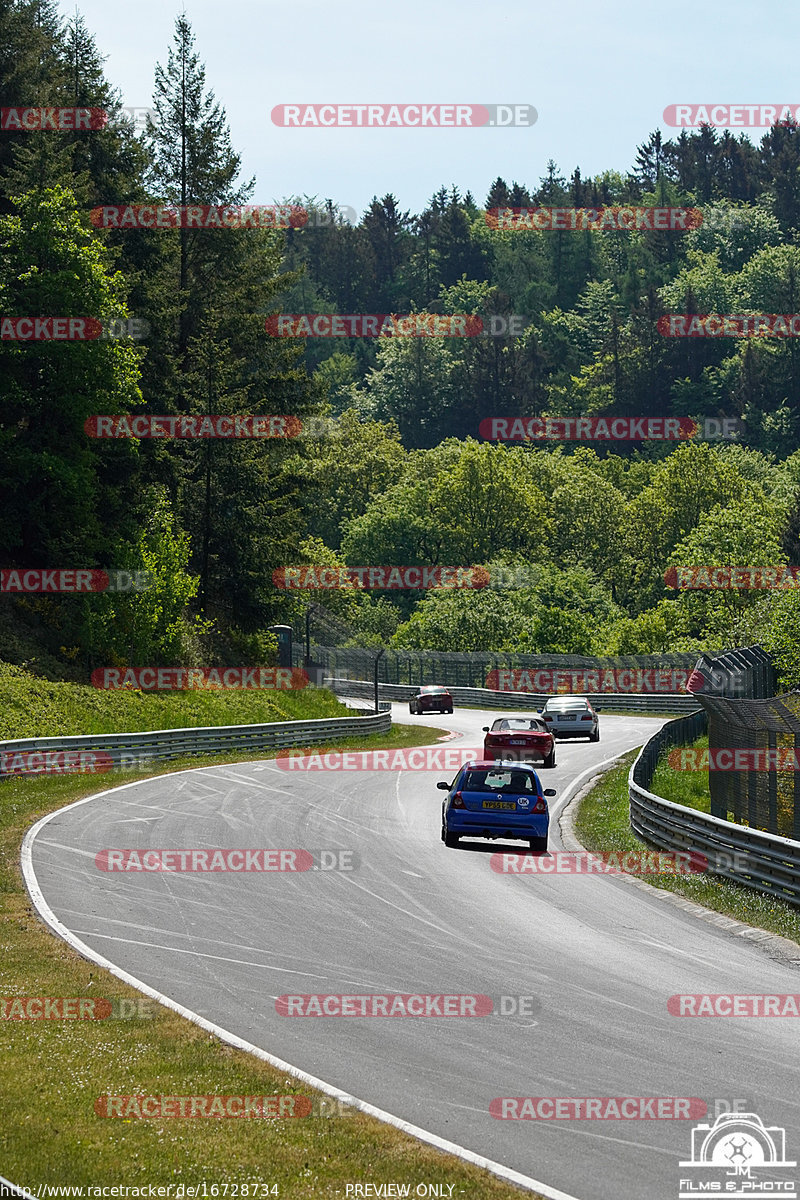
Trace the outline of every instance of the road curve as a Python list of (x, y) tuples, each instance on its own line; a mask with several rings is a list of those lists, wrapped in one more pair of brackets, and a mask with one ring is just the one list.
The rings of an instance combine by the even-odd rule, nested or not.
[[(679, 1194), (680, 1160), (689, 1158), (691, 1120), (495, 1120), (488, 1111), (495, 1097), (700, 1097), (710, 1107), (737, 1099), (769, 1124), (787, 1128), (787, 1151), (799, 1149), (798, 1023), (788, 1019), (680, 1019), (669, 1015), (666, 998), (675, 993), (800, 993), (798, 968), (770, 957), (761, 948), (610, 876), (502, 875), (489, 868), (492, 852), (525, 850), (521, 843), (470, 843), (451, 851), (439, 841), (441, 793), (434, 788), (439, 772), (287, 772), (266, 761), (198, 769), (122, 787), (64, 809), (41, 827), (31, 845), (30, 865), (43, 898), (60, 921), (90, 949), (197, 1014), (297, 1067), (426, 1130), (583, 1200), (671, 1200)], [(96, 869), (95, 853), (113, 848), (335, 848), (356, 851), (359, 870), (291, 873), (109, 873)], [(496, 997), (535, 996), (534, 1015), (457, 1018), (289, 1018), (276, 1014), (275, 998), (284, 993), (481, 993)], [(560, 742), (557, 767), (541, 777), (560, 792), (587, 768), (642, 743), (662, 723), (658, 718), (605, 716), (599, 744)], [(463, 709), (449, 716), (413, 718), (397, 704), (395, 720), (433, 725), (458, 735), (450, 744), (480, 745), (480, 728), (499, 714)], [(550, 850), (561, 847), (554, 821)]]

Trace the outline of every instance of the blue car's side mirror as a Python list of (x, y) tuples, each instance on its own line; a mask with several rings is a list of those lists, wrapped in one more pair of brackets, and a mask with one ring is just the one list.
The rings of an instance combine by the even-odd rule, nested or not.
[(440, 781), (437, 784), (437, 788), (440, 790), (445, 790), (449, 791), (450, 787), (449, 783)]
[(557, 794), (555, 789), (551, 788), (545, 788), (543, 794), (546, 796), (554, 796)]

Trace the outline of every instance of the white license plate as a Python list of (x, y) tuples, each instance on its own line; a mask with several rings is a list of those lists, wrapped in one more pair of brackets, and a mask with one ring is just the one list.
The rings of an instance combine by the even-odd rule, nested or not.
[(526, 745), (525, 739), (510, 739), (509, 742), (510, 745)]

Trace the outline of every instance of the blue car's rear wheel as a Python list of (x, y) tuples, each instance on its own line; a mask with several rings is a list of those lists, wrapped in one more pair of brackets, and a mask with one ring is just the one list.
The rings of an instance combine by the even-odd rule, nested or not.
[(529, 839), (530, 850), (542, 852), (547, 850), (548, 842), (547, 836), (542, 837), (533, 837)]
[(460, 840), (460, 836), (447, 831), (446, 827), (443, 827), (442, 834), (445, 845), (451, 848), (454, 848), (458, 846)]

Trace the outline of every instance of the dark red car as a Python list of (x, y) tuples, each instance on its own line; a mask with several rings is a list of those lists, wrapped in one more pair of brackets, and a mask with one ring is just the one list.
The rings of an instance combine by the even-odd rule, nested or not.
[(453, 713), (453, 698), (450, 692), (445, 688), (440, 686), (428, 685), (420, 688), (416, 696), (409, 701), (409, 713), (414, 714), (437, 711), (447, 713)]
[(486, 736), (484, 740), (484, 758), (488, 760), (512, 760), (529, 762), (541, 759), (543, 768), (551, 768), (556, 766), (554, 737), (540, 717), (536, 716), (520, 716), (514, 717), (497, 718), (491, 727), (483, 727)]

